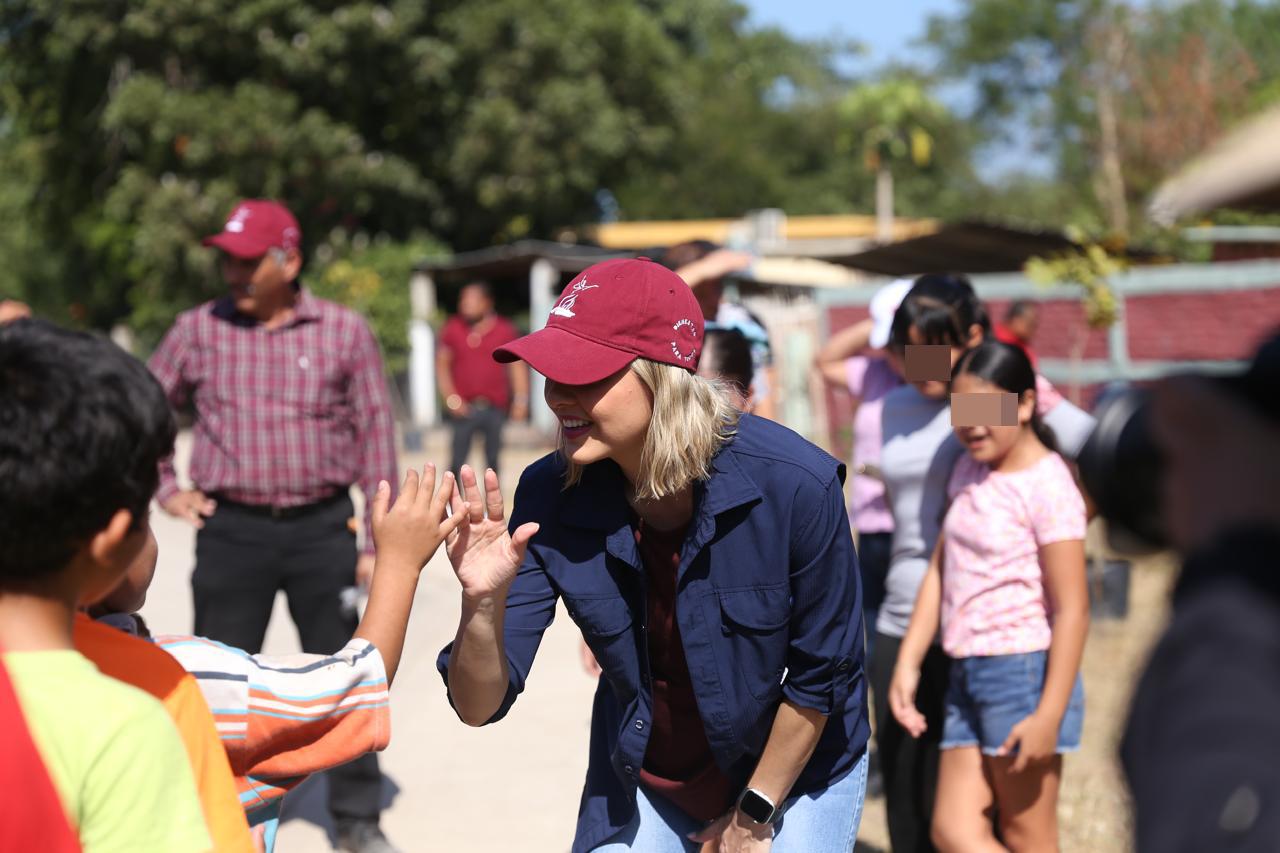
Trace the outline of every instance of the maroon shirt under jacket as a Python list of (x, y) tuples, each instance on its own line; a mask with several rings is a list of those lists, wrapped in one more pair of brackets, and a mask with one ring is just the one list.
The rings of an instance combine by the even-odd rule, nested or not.
[(732, 782), (715, 763), (700, 717), (675, 613), (677, 571), (687, 528), (664, 532), (656, 530), (637, 521), (635, 539), (646, 571), (648, 646), (652, 685), (652, 728), (639, 780), (648, 789), (663, 796), (692, 817), (708, 822), (725, 814), (733, 800)]

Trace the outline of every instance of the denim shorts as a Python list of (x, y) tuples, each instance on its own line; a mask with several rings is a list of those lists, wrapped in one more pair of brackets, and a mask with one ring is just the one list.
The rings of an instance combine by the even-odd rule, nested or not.
[[(1047, 651), (1020, 654), (961, 658), (951, 661), (950, 681), (945, 702), (945, 719), (941, 749), (978, 746), (984, 754), (995, 755), (1006, 740), (1013, 726), (1036, 710), (1043, 690), (1047, 665)], [(1078, 674), (1059, 730), (1057, 750), (1059, 754), (1076, 751), (1080, 744), (1084, 713), (1084, 694), (1082, 680)]]

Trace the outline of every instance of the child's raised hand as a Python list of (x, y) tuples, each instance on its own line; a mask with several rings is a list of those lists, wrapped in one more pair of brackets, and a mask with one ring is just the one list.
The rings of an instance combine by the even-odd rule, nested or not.
[(888, 695), (890, 708), (896, 720), (913, 738), (919, 738), (927, 729), (926, 719), (916, 706), (915, 701), (920, 675), (920, 670), (897, 665), (894, 670)]
[(1038, 763), (1052, 758), (1056, 753), (1058, 732), (1061, 724), (1061, 720), (1055, 721), (1040, 712), (1034, 712), (1014, 725), (1005, 741), (997, 752), (998, 756), (1007, 757), (1017, 750), (1017, 755), (1011, 767), (1012, 772), (1020, 772), (1033, 763)]
[(409, 566), (419, 572), (443, 542), (468, 516), (467, 512), (455, 513), (451, 518), (446, 516), (446, 508), (454, 492), (454, 479), (452, 473), (446, 472), (437, 491), (436, 486), (436, 468), (429, 463), (424, 467), (421, 479), (415, 470), (408, 471), (398, 497), (390, 507), (390, 488), (385, 481), (380, 483), (372, 505), (372, 527), (377, 556), (378, 571), (389, 565)]

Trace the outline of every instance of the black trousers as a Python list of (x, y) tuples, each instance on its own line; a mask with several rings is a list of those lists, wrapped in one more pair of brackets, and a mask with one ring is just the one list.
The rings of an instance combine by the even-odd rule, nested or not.
[(483, 400), (471, 401), (471, 413), (464, 417), (454, 417), (452, 421), (452, 441), (451, 458), (449, 470), (457, 474), (463, 464), (467, 461), (476, 432), (483, 432), (486, 465), (496, 471), (498, 467), (501, 444), (502, 430), (506, 420), (506, 414), (502, 409), (489, 405)]
[[(355, 536), (347, 525), (354, 508), (345, 494), (298, 516), (277, 519), (222, 500), (197, 536), (195, 569), (192, 578), (195, 612), (195, 633), (252, 653), (260, 652), (277, 591), (283, 589), (305, 653), (333, 654), (350, 640), (358, 621), (353, 608), (343, 606), (342, 591), (353, 586), (357, 555)], [(380, 813), (381, 781), (376, 755), (371, 753), (329, 772), (329, 808), (335, 818), (376, 819)]]
[(934, 849), (930, 839), (930, 825), (935, 801), (946, 692), (949, 674), (949, 660), (937, 645), (931, 647), (922, 664), (920, 681), (917, 690), (917, 705), (927, 720), (927, 730), (917, 741), (898, 724), (889, 707), (888, 692), (901, 639), (877, 632), (873, 647), (870, 673), (876, 729), (876, 739), (884, 785), (888, 828), (892, 853), (931, 853)]
[(863, 609), (865, 638), (868, 657), (873, 653), (876, 634), (875, 627), (879, 610), (885, 597), (887, 576), (892, 554), (892, 532), (887, 532), (859, 533), (857, 545), (857, 554), (863, 593)]

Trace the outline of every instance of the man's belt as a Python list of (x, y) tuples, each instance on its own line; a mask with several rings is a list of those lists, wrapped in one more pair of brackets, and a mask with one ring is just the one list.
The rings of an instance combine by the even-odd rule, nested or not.
[(277, 519), (288, 519), (306, 516), (328, 508), (349, 497), (348, 491), (340, 491), (313, 503), (291, 506), (278, 506), (267, 504), (254, 504), (231, 500), (218, 493), (210, 494), (220, 508), (225, 506), (241, 512)]

